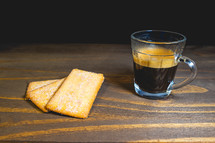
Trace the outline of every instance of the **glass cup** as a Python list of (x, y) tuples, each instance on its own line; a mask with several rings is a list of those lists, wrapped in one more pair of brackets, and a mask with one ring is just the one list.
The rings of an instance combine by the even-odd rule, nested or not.
[[(138, 95), (143, 97), (157, 99), (161, 99), (169, 96), (172, 90), (182, 87), (188, 84), (194, 80), (197, 74), (197, 68), (195, 62), (189, 58), (181, 55), (185, 46), (186, 41), (186, 37), (184, 35), (174, 32), (158, 30), (144, 30), (142, 31), (138, 31), (131, 34), (131, 45), (133, 58), (134, 68), (134, 85), (135, 91)], [(174, 79), (177, 67), (180, 62), (186, 63), (190, 67), (191, 72), (190, 76), (183, 81), (179, 83), (175, 84)]]

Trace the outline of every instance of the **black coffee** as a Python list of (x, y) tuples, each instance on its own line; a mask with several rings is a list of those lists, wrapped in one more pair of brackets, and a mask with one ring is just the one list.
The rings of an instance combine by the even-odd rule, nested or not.
[[(175, 64), (175, 59), (174, 54), (171, 50), (162, 48), (144, 48), (137, 52), (133, 51), (134, 65), (134, 69), (135, 83), (139, 86), (141, 90), (151, 93), (159, 93), (166, 92), (167, 89), (170, 84), (173, 80), (176, 72), (177, 66), (176, 62)], [(147, 53), (148, 54), (143, 54), (143, 53)]]
[(173, 81), (174, 77), (176, 72), (177, 66), (175, 66), (167, 68), (153, 68), (142, 66), (134, 62), (134, 73), (136, 85), (137, 83), (141, 89), (142, 90), (147, 92), (154, 93), (166, 92), (167, 89), (171, 81)]

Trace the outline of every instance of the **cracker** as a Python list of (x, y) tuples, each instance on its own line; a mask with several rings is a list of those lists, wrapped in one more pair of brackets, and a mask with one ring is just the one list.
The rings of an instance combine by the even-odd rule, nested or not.
[(46, 107), (49, 110), (62, 114), (79, 118), (87, 118), (98, 92), (104, 80), (104, 78), (103, 74), (100, 74), (81, 70), (77, 69), (73, 69), (72, 71), (63, 83), (62, 85), (52, 98), (51, 98)]
[(29, 92), (39, 88), (46, 85), (50, 84), (58, 80), (58, 79), (54, 80), (50, 80), (40, 81), (30, 82), (28, 85), (27, 92), (26, 90), (26, 95), (25, 99), (28, 100), (29, 100)]
[(58, 89), (61, 85), (65, 79), (65, 78), (58, 80), (50, 84), (44, 86), (40, 88), (36, 89), (32, 91), (28, 94), (31, 101), (39, 108), (43, 111), (45, 112), (49, 112), (48, 111), (45, 107), (48, 102)]

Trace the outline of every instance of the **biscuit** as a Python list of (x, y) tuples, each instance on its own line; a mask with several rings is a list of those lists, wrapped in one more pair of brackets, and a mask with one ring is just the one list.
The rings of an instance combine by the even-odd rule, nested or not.
[(28, 100), (29, 100), (29, 92), (33, 90), (37, 89), (41, 87), (49, 84), (54, 82), (58, 80), (58, 79), (54, 80), (50, 80), (40, 81), (30, 82), (28, 85), (27, 92), (26, 90), (26, 95), (25, 99)]
[(104, 78), (103, 74), (100, 74), (81, 70), (77, 69), (73, 69), (72, 71), (63, 83), (59, 89), (46, 105), (46, 109), (62, 114), (79, 118), (87, 118), (98, 92), (104, 80)]
[(65, 79), (64, 77), (63, 79), (57, 80), (54, 82), (44, 86), (36, 89), (32, 91), (30, 91), (28, 95), (29, 95), (30, 100), (39, 108), (43, 111), (45, 112), (49, 112), (48, 111), (45, 107), (48, 102), (50, 99), (55, 93), (64, 81)]

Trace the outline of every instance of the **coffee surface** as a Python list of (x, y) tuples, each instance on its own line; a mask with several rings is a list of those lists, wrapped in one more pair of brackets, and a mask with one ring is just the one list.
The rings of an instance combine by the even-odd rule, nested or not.
[(134, 51), (133, 54), (133, 58), (135, 63), (142, 66), (154, 68), (167, 68), (172, 67), (177, 65), (177, 62), (176, 64), (175, 59), (174, 52), (169, 49), (161, 48), (141, 48), (137, 50), (139, 51)]

